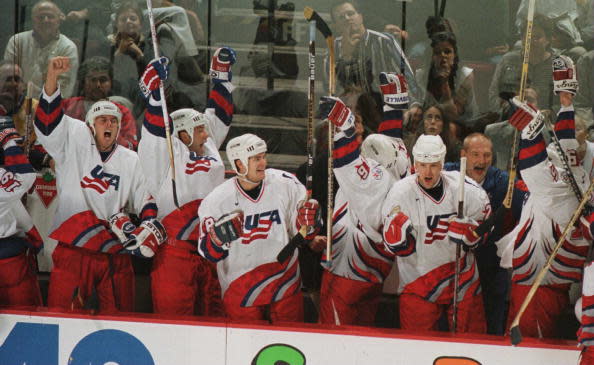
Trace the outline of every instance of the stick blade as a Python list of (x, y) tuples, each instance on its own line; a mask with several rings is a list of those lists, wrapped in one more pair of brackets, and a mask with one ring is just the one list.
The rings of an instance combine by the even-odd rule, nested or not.
[(510, 328), (510, 336), (512, 345), (515, 346), (519, 344), (522, 340), (522, 336), (520, 330), (519, 325), (517, 325)]
[(307, 21), (316, 20), (316, 27), (322, 34), (326, 39), (332, 36), (332, 32), (327, 24), (321, 17), (313, 8), (309, 7), (304, 7), (304, 15)]
[(287, 259), (291, 257), (296, 249), (301, 246), (305, 245), (307, 242), (301, 233), (297, 233), (282, 249), (277, 256), (277, 260), (280, 264), (284, 263)]

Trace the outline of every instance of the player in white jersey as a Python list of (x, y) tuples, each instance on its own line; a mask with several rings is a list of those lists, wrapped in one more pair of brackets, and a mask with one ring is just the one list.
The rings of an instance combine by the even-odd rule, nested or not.
[[(153, 309), (155, 313), (189, 315), (198, 314), (212, 316), (222, 315), (220, 288), (216, 275), (216, 265), (196, 253), (198, 234), (198, 208), (207, 194), (224, 181), (225, 167), (218, 150), (225, 138), (229, 129), (233, 113), (231, 74), (230, 67), (235, 61), (235, 52), (229, 48), (220, 48), (214, 53), (211, 65), (213, 87), (204, 114), (189, 108), (172, 112), (173, 134), (172, 141), (179, 209), (175, 206), (172, 190), (172, 177), (168, 155), (163, 112), (158, 87), (158, 79), (150, 76), (156, 72), (152, 64), (148, 66), (141, 81), (154, 80), (145, 90), (154, 89), (148, 99), (142, 135), (138, 152), (148, 183), (149, 192), (155, 197), (158, 209), (158, 217), (168, 233), (167, 244), (161, 245), (154, 259), (151, 274)], [(156, 67), (165, 67), (157, 60)]]
[(594, 266), (591, 261), (585, 263), (583, 274), (582, 293), (581, 298), (576, 302), (575, 307), (576, 316), (581, 324), (577, 334), (578, 340), (583, 349), (580, 357), (580, 361), (579, 365), (594, 365), (594, 280)]
[[(532, 106), (513, 99), (517, 109), (509, 120), (512, 125), (522, 131), (521, 135), (518, 165), (521, 176), (529, 191), (518, 225), (497, 243), (502, 257), (501, 266), (513, 269), (508, 325), (514, 319), (539, 271), (543, 267), (558, 239), (578, 205), (578, 200), (568, 184), (567, 173), (562, 167), (556, 150), (551, 145), (547, 150), (542, 133), (542, 115)], [(521, 320), (520, 329), (524, 336), (554, 338), (556, 322), (569, 303), (569, 284), (581, 281), (583, 264), (587, 253), (588, 241), (584, 238), (580, 229), (575, 229), (566, 239)], [(577, 88), (573, 62), (564, 55), (553, 59), (554, 92), (559, 95), (561, 105), (554, 128), (564, 153), (569, 157), (570, 168), (580, 189), (585, 192), (588, 185), (588, 176), (575, 157), (578, 144), (575, 138), (574, 110), (572, 102)]]
[[(69, 70), (70, 64), (67, 57), (56, 57), (49, 62), (46, 80), (35, 118), (35, 130), (39, 141), (55, 161), (58, 193), (58, 204), (50, 237), (60, 241), (53, 254), (54, 268), (51, 274), (47, 306), (69, 309), (92, 304), (88, 299), (97, 296), (100, 311), (132, 311), (134, 302), (134, 275), (129, 254), (123, 254), (123, 243), (127, 243), (127, 250), (148, 257), (164, 239), (164, 230), (158, 221), (153, 219), (156, 215), (156, 206), (146, 189), (144, 176), (136, 153), (115, 143), (119, 130), (121, 115), (116, 105), (105, 100), (95, 103), (87, 114), (87, 124), (62, 114), (61, 95), (57, 80), (59, 75)], [(144, 220), (139, 227), (135, 227), (122, 212), (125, 207), (138, 215)]]
[(306, 195), (305, 187), (291, 174), (278, 169), (266, 169), (266, 142), (252, 134), (244, 134), (229, 141), (226, 148), (227, 156), (237, 175), (216, 188), (203, 200), (199, 209), (200, 225), (199, 252), (206, 258), (217, 263), (218, 277), (221, 284), (225, 313), (232, 319), (265, 319), (267, 311), (270, 321), (301, 321), (303, 316), (303, 302), (300, 286), (299, 264), (296, 251), (282, 264), (277, 261), (277, 256), (281, 250), (298, 231), (303, 224), (309, 227), (306, 239), (312, 239), (320, 228), (319, 205), (313, 198), (304, 202)]
[(409, 173), (410, 165), (407, 152), (402, 139), (402, 115), (408, 104), (408, 94), (405, 80), (401, 75), (380, 73), (380, 82), (385, 102), (383, 119), (378, 128), (379, 133), (369, 135), (360, 148), (358, 139), (354, 131), (354, 119), (351, 112), (340, 99), (330, 97), (322, 98), (320, 109), (321, 119), (327, 119), (340, 130), (334, 135), (334, 171), (340, 187), (336, 193), (333, 220), (332, 259), (329, 264), (325, 259), (320, 300), (320, 323), (373, 325), (376, 312), (382, 292), (382, 283), (391, 270), (395, 255), (383, 246), (381, 234), (382, 217), (378, 208), (393, 184)]
[(19, 142), (19, 136), (10, 117), (0, 117), (0, 305), (38, 306), (42, 304), (40, 291), (37, 280), (35, 264), (35, 255), (42, 247), (42, 241), (20, 199), (33, 185), (35, 178), (35, 172), (30, 164)]
[(479, 244), (481, 239), (472, 234), (475, 227), (489, 216), (491, 210), (487, 194), (478, 184), (469, 178), (465, 179), (463, 219), (456, 217), (458, 207), (459, 171), (443, 171), (446, 148), (439, 136), (420, 135), (413, 148), (415, 173), (395, 183), (386, 198), (380, 212), (384, 215), (383, 235), (384, 243), (397, 257), (400, 284), (400, 319), (402, 329), (419, 330), (437, 329), (439, 318), (446, 312), (451, 327), (453, 305), (456, 244), (464, 246), (460, 259), (459, 292), (457, 307), (457, 332), (485, 332), (484, 314), (476, 263), (471, 249)]

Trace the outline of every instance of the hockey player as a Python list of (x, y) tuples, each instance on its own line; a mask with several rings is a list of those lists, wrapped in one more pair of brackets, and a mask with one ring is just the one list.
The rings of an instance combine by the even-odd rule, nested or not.
[[(137, 153), (116, 144), (121, 114), (115, 104), (105, 101), (99, 101), (93, 105), (86, 117), (86, 124), (64, 115), (61, 106), (61, 96), (57, 79), (63, 73), (68, 72), (70, 65), (67, 57), (55, 57), (49, 63), (43, 93), (36, 111), (35, 128), (38, 139), (55, 161), (59, 202), (50, 236), (60, 242), (53, 253), (54, 268), (51, 274), (47, 306), (67, 309), (90, 305), (96, 294), (100, 311), (132, 311), (134, 302), (134, 275), (129, 255), (121, 254), (124, 241), (127, 245), (127, 250), (148, 257), (164, 239), (164, 230), (158, 221), (152, 219), (156, 214), (156, 205), (147, 192)], [(144, 220), (139, 227), (135, 227), (122, 212), (126, 206)]]
[(199, 209), (200, 227), (199, 252), (206, 258), (217, 263), (218, 276), (221, 284), (223, 302), (226, 314), (232, 319), (265, 319), (268, 311), (269, 321), (301, 321), (303, 316), (303, 302), (300, 286), (299, 266), (296, 252), (281, 265), (276, 259), (279, 252), (304, 224), (308, 227), (306, 240), (313, 238), (321, 225), (319, 217), (319, 204), (313, 199), (305, 201), (305, 187), (291, 174), (277, 169), (266, 169), (266, 143), (254, 134), (244, 134), (229, 141), (226, 148), (227, 156), (237, 175), (216, 188), (203, 200)]
[(594, 351), (592, 346), (594, 345), (594, 266), (591, 261), (585, 264), (583, 273), (582, 294), (581, 298), (576, 302), (575, 307), (576, 316), (580, 322), (581, 326), (577, 334), (578, 340), (581, 346), (583, 346), (579, 365), (594, 365)]
[(157, 78), (150, 77), (157, 73), (156, 66), (164, 73), (165, 66), (159, 61), (148, 66), (140, 82), (154, 81), (140, 88), (153, 91), (149, 96), (139, 153), (140, 160), (147, 178), (149, 190), (156, 200), (160, 219), (168, 234), (168, 241), (161, 246), (155, 257), (151, 274), (153, 309), (155, 313), (190, 315), (195, 314), (195, 306), (199, 309), (196, 314), (212, 316), (222, 315), (222, 306), (215, 264), (197, 254), (196, 249), (198, 234), (198, 207), (207, 194), (224, 181), (225, 167), (218, 150), (228, 132), (233, 113), (231, 74), (230, 67), (235, 61), (235, 52), (229, 48), (219, 48), (214, 54), (211, 65), (211, 73), (214, 85), (205, 114), (192, 109), (181, 109), (171, 113), (173, 125), (173, 136), (172, 140), (179, 210), (175, 206), (172, 191), (172, 180), (165, 136), (165, 129)]
[(408, 155), (402, 139), (402, 114), (408, 103), (408, 95), (405, 78), (401, 75), (380, 73), (381, 90), (384, 96), (384, 118), (379, 127), (379, 133), (368, 135), (360, 149), (357, 136), (354, 132), (354, 119), (351, 112), (340, 99), (330, 97), (322, 98), (320, 109), (321, 119), (327, 119), (340, 130), (334, 135), (334, 171), (340, 186), (336, 194), (333, 221), (332, 260), (323, 263), (326, 269), (323, 274), (320, 302), (320, 323), (373, 325), (376, 312), (382, 292), (382, 283), (390, 271), (394, 260), (394, 254), (383, 246), (381, 235), (382, 219), (378, 208), (394, 182), (407, 175), (410, 169)]
[[(559, 162), (558, 152), (551, 147), (547, 150), (541, 131), (542, 127), (542, 114), (532, 106), (521, 102), (514, 98), (512, 102), (518, 108), (510, 119), (510, 123), (521, 132), (518, 168), (529, 192), (528, 197), (523, 208), (519, 223), (512, 232), (497, 242), (502, 259), (501, 266), (513, 268), (510, 305), (508, 323), (514, 319), (541, 268), (548, 258), (559, 237), (578, 205), (578, 201), (571, 189), (567, 177), (571, 172), (583, 192), (588, 187), (588, 177), (575, 157), (578, 144), (575, 137), (573, 98), (577, 90), (577, 83), (573, 63), (568, 57), (558, 56), (553, 60), (554, 92), (559, 95), (561, 107), (558, 113), (554, 129), (564, 151), (569, 158), (571, 171), (565, 171)], [(581, 272), (587, 251), (588, 243), (583, 237), (580, 229), (576, 229), (568, 235), (534, 297), (524, 313), (520, 322), (520, 330), (524, 336), (551, 338), (555, 335), (555, 324), (562, 312), (569, 304), (568, 292), (570, 284), (581, 280)]]
[(41, 295), (37, 279), (35, 265), (35, 254), (42, 248), (42, 241), (20, 199), (33, 185), (35, 178), (35, 173), (18, 141), (19, 135), (10, 117), (1, 117), (0, 122), (0, 305), (21, 305), (34, 306), (41, 305)]
[(442, 171), (447, 148), (439, 136), (420, 135), (413, 148), (415, 174), (395, 183), (386, 198), (381, 210), (384, 217), (383, 234), (384, 243), (397, 257), (400, 282), (400, 319), (402, 329), (419, 330), (437, 329), (439, 318), (446, 312), (451, 327), (454, 291), (455, 255), (457, 243), (464, 247), (460, 260), (459, 293), (457, 307), (457, 332), (485, 332), (483, 307), (475, 259), (471, 250), (481, 242), (480, 238), (473, 235), (472, 230), (490, 214), (491, 209), (486, 193), (471, 179), (465, 179), (463, 218), (457, 218), (459, 179), (459, 171)]

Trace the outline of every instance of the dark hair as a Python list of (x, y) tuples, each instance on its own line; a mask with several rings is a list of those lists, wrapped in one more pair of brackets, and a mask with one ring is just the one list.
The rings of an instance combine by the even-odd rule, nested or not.
[(120, 5), (117, 9), (115, 13), (115, 16), (113, 24), (113, 34), (117, 33), (117, 20), (120, 15), (125, 11), (129, 10), (133, 10), (138, 16), (141, 23), (142, 23), (143, 19), (143, 15), (142, 10), (138, 3), (135, 1), (126, 1)]
[(424, 107), (423, 110), (423, 118), (422, 123), (419, 123), (419, 127), (416, 135), (415, 142), (420, 135), (425, 133), (424, 128), (424, 120), (425, 114), (430, 108), (434, 108), (438, 109), (440, 113), (442, 118), (443, 126), (441, 133), (439, 135), (442, 139), (447, 148), (449, 148), (451, 143), (450, 142), (449, 126), (450, 122), (446, 115), (444, 108), (439, 104), (432, 104)]
[(357, 4), (356, 0), (336, 0), (331, 3), (330, 8), (330, 13), (332, 21), (335, 22), (336, 20), (334, 17), (334, 11), (337, 7), (346, 3), (351, 4), (357, 13), (360, 13), (359, 9), (359, 5)]
[(95, 56), (85, 60), (80, 66), (78, 70), (77, 77), (79, 86), (78, 89), (78, 95), (82, 95), (82, 91), (84, 87), (85, 77), (91, 72), (107, 72), (111, 80), (113, 81), (113, 70), (111, 62), (107, 58), (100, 56)]
[[(455, 82), (457, 74), (459, 62), (459, 58), (456, 37), (453, 31), (453, 29), (448, 19), (434, 16), (430, 16), (425, 23), (427, 34), (431, 42), (432, 49), (440, 43), (443, 42), (448, 42), (453, 47), (454, 53), (454, 63), (448, 79), (448, 84), (453, 95), (455, 95)], [(427, 89), (428, 91), (433, 90), (433, 75), (435, 71), (435, 65), (431, 62), (428, 76)]]

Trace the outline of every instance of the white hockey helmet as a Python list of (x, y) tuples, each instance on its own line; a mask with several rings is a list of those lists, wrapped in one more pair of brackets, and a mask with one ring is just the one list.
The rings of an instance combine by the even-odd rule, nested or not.
[(381, 134), (371, 134), (366, 137), (361, 146), (361, 155), (366, 158), (373, 159), (381, 165), (393, 175), (398, 178), (400, 177), (400, 173), (398, 163), (398, 159), (399, 149), (395, 142), (388, 136)]
[(439, 135), (424, 135), (419, 136), (414, 146), (412, 151), (415, 162), (430, 163), (439, 162), (444, 163), (446, 154), (446, 147), (444, 143)]
[(194, 127), (198, 127), (203, 125), (207, 127), (207, 120), (205, 115), (191, 108), (185, 108), (174, 111), (170, 115), (172, 120), (173, 126), (173, 132), (174, 136), (178, 137), (178, 132), (184, 131), (188, 133), (190, 140), (189, 144), (190, 146), (193, 142)]
[(247, 171), (243, 174), (239, 172), (235, 164), (235, 160), (240, 160), (247, 170), (248, 165), (248, 158), (267, 151), (267, 146), (265, 141), (259, 137), (253, 134), (247, 133), (229, 140), (226, 146), (226, 152), (228, 160), (232, 167), (237, 173), (240, 176), (246, 176)]
[(118, 135), (121, 128), (122, 113), (117, 105), (112, 102), (106, 100), (102, 100), (94, 103), (89, 110), (86, 115), (86, 123), (90, 126), (95, 136), (95, 128), (94, 124), (97, 117), (105, 115), (112, 116), (116, 117), (118, 122)]

